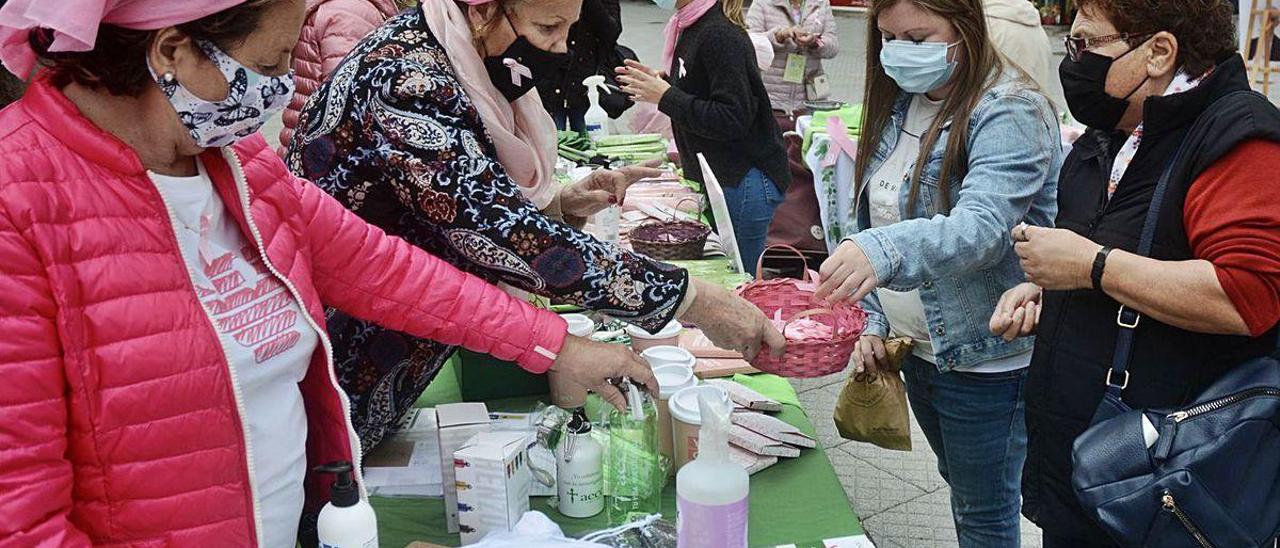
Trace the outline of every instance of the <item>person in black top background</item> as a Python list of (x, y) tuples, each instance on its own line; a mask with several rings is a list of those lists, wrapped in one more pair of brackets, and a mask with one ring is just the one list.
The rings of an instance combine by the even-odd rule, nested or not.
[(539, 82), (537, 87), (545, 108), (552, 115), (558, 130), (585, 131), (585, 114), (589, 107), (586, 88), (581, 83), (589, 76), (608, 73), (613, 67), (604, 65), (608, 62), (622, 32), (622, 21), (619, 0), (583, 0), (580, 18), (570, 29), (568, 43), (571, 59), (558, 74)]
[(660, 111), (670, 117), (686, 178), (703, 183), (703, 174), (696, 155), (703, 153), (723, 188), (743, 265), (754, 265), (763, 251), (774, 211), (784, 198), (791, 176), (785, 148), (742, 16), (742, 0), (723, 0), (697, 18), (686, 11), (707, 7), (704, 0), (678, 0), (676, 20), (693, 20), (680, 32), (665, 75), (631, 60), (618, 70), (620, 85), (635, 101), (657, 104)]

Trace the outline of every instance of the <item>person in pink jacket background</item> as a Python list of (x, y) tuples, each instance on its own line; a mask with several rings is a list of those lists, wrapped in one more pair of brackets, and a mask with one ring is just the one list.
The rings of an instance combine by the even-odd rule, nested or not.
[[(767, 36), (773, 48), (772, 62), (762, 71), (773, 109), (789, 115), (806, 111), (805, 101), (827, 100), (830, 96), (829, 87), (821, 83), (815, 86), (814, 82), (826, 79), (822, 61), (835, 58), (839, 50), (836, 24), (829, 0), (756, 0), (749, 9), (746, 19), (749, 31)], [(803, 60), (798, 78), (786, 79), (788, 63), (795, 63), (792, 57)]]
[(280, 135), (280, 147), (288, 147), (298, 124), (300, 114), (308, 99), (325, 81), (357, 43), (399, 11), (417, 4), (417, 0), (306, 0), (307, 9), (305, 22), (293, 55), (293, 66), (297, 88), (289, 105), (283, 113), (283, 128)]
[(302, 0), (211, 0), (178, 4), (168, 0), (79, 0), (75, 10), (44, 10), (46, 0), (9, 0), (0, 11), (0, 60), (14, 74), (39, 72), (25, 96), (0, 114), (0, 339), (0, 546), (293, 546), (299, 536), (314, 546), (314, 515), (327, 500), (333, 476), (312, 471), (328, 461), (361, 462), (361, 450), (351, 425), (349, 401), (338, 386), (323, 312), (325, 304), (411, 334), (513, 360), (531, 372), (555, 374), (563, 385), (595, 390), (617, 406), (624, 397), (607, 379), (628, 375), (651, 391), (657, 386), (647, 365), (626, 349), (567, 336), (565, 323), (364, 222), (309, 182), (291, 175), (257, 130), (291, 97), (290, 56), (305, 14)]

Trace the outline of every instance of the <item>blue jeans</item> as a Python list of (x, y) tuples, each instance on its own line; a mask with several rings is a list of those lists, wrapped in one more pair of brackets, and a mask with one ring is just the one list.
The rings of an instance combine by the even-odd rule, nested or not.
[(1026, 369), (1006, 373), (982, 374), (958, 372), (940, 373), (935, 365), (911, 355), (902, 368), (912, 410), (938, 460), (939, 472), (950, 487), (953, 516), (960, 548), (1017, 548), (1020, 544), (1021, 475), (1026, 456), (1027, 438), (1024, 413), (1024, 389)]
[(738, 252), (747, 271), (754, 273), (756, 263), (764, 250), (769, 229), (776, 209), (784, 200), (785, 196), (772, 180), (758, 169), (752, 169), (736, 187), (723, 186), (724, 192), (733, 229), (737, 242)]
[(585, 133), (586, 129), (585, 115), (585, 111), (579, 112), (570, 112), (562, 110), (558, 110), (551, 113), (554, 122), (558, 131), (564, 131), (569, 130), (579, 133)]

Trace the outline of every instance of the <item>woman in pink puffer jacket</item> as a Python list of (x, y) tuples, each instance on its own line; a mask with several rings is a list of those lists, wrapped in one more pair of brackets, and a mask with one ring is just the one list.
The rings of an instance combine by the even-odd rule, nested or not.
[[(301, 0), (211, 0), (174, 6), (171, 0), (79, 0), (98, 9), (57, 13), (30, 9), (42, 0), (9, 0), (0, 14), (0, 59), (15, 74), (29, 74), (38, 59), (45, 67), (22, 99), (0, 114), (0, 359), (0, 546), (293, 546), (305, 514), (311, 517), (327, 500), (331, 476), (311, 471), (320, 463), (361, 460), (346, 397), (337, 386), (323, 310), (326, 305), (414, 334), (515, 361), (531, 372), (554, 372), (566, 386), (598, 389), (616, 403), (621, 396), (605, 379), (626, 374), (654, 387), (649, 367), (625, 349), (565, 336), (565, 323), (360, 220), (314, 185), (292, 176), (256, 130), (282, 105), (290, 90), (287, 56), (302, 20)], [(98, 27), (108, 21), (88, 45), (70, 37), (73, 30)]]
[(293, 52), (293, 65), (297, 88), (289, 105), (283, 114), (284, 127), (280, 133), (281, 157), (289, 145), (298, 123), (300, 114), (308, 99), (325, 81), (347, 54), (366, 36), (403, 8), (417, 4), (417, 0), (306, 0), (307, 13), (300, 39)]

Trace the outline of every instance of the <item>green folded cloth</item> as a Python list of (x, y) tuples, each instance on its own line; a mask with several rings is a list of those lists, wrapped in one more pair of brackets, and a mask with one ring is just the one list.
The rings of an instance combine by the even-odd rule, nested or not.
[(839, 116), (848, 130), (849, 135), (856, 138), (860, 136), (863, 113), (863, 104), (855, 104), (832, 111), (820, 111), (813, 113), (813, 120), (803, 137), (802, 154), (807, 156), (815, 134), (826, 134), (828, 120), (833, 116)]

